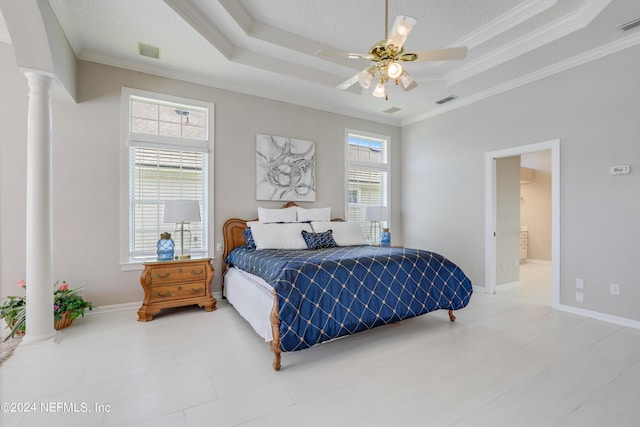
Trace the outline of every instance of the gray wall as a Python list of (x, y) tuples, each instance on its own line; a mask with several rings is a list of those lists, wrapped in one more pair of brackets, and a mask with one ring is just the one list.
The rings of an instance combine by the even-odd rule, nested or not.
[(509, 157), (495, 159), (496, 189), (495, 195), (496, 199), (496, 285), (512, 284), (519, 281), (520, 219), (520, 156)]
[[(256, 218), (258, 206), (279, 207), (281, 203), (255, 201), (255, 134), (264, 133), (308, 139), (316, 142), (317, 202), (301, 204), (306, 207), (332, 207), (334, 216), (345, 217), (344, 141), (346, 128), (387, 135), (391, 137), (392, 187), (391, 207), (400, 207), (400, 130), (396, 127), (228, 91), (81, 61), (78, 65), (78, 102), (53, 100), (54, 222), (54, 276), (75, 286), (85, 285), (85, 295), (97, 305), (105, 305), (141, 301), (143, 295), (138, 279), (140, 271), (122, 271), (119, 261), (121, 148), (120, 127), (121, 116), (120, 99), (122, 86), (215, 102), (214, 197), (215, 205), (213, 234), (214, 244), (222, 241), (221, 226), (230, 217)], [(0, 92), (3, 98), (0, 106), (0, 296), (19, 293), (15, 282), (25, 277), (26, 142), (28, 89), (26, 79), (17, 68), (11, 45), (0, 43)], [(392, 227), (398, 244), (402, 235), (400, 215), (394, 213)], [(213, 291), (220, 290), (220, 279), (216, 274)], [(215, 269), (220, 272), (220, 254), (216, 254)]]
[[(637, 273), (640, 207), (640, 87), (637, 68), (640, 63), (640, 45), (456, 110), (402, 128), (404, 243), (408, 246), (431, 248), (449, 257), (469, 274), (475, 286), (484, 287), (484, 153), (559, 138), (561, 163), (561, 264), (560, 303), (640, 321), (640, 277)], [(585, 279), (584, 304), (575, 303), (575, 278)], [(629, 164), (633, 173), (623, 176), (610, 176), (609, 166)], [(609, 294), (609, 283), (620, 283), (621, 295), (616, 297)]]
[(533, 153), (528, 153), (521, 156), (521, 165), (534, 170), (532, 182), (520, 184), (521, 206), (521, 219), (520, 224), (528, 227), (528, 250), (527, 259), (539, 261), (551, 261), (551, 216), (552, 212), (551, 195), (551, 152), (547, 150)]

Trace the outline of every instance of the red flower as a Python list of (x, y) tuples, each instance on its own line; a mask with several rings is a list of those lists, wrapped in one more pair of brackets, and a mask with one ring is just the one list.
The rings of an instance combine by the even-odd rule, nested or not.
[(20, 286), (22, 288), (26, 288), (26, 284), (25, 280), (21, 280), (17, 282), (18, 286)]
[(67, 282), (63, 282), (58, 288), (58, 290), (63, 291), (64, 291), (68, 290), (69, 286), (68, 286)]

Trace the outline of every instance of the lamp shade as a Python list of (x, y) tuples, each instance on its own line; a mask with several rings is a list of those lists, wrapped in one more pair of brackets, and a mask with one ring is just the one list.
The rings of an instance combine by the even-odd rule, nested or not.
[(387, 220), (387, 206), (366, 206), (364, 212), (364, 221), (376, 221), (378, 222)]
[(168, 223), (191, 222), (197, 222), (201, 221), (199, 204), (197, 200), (167, 200), (164, 204), (163, 222)]

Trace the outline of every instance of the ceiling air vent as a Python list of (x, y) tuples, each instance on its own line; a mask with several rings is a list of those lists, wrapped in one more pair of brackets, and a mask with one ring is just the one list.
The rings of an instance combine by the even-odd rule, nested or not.
[(396, 112), (401, 110), (401, 108), (396, 107), (392, 107), (383, 111), (383, 112), (388, 114), (392, 114)]
[(450, 95), (452, 96), (449, 96), (440, 100), (436, 101), (436, 104), (443, 104), (451, 101), (457, 98), (458, 97), (454, 95)]
[(619, 30), (624, 31), (628, 31), (636, 27), (640, 26), (640, 18), (637, 18), (633, 20), (618, 26)]
[(152, 46), (144, 43), (138, 42), (138, 47), (139, 55), (155, 59), (159, 59), (159, 47)]

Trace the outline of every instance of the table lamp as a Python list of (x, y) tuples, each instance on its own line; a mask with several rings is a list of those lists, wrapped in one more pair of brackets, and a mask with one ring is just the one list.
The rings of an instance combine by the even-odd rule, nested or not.
[(164, 203), (163, 223), (176, 223), (176, 228), (174, 232), (174, 237), (175, 241), (179, 246), (176, 251), (178, 259), (189, 259), (192, 239), (189, 222), (194, 222), (201, 221), (199, 203), (197, 200), (169, 200)]

